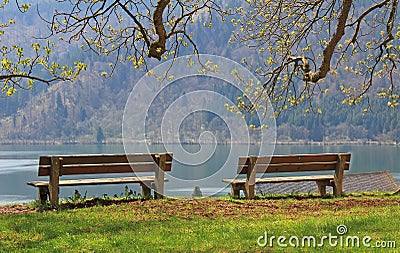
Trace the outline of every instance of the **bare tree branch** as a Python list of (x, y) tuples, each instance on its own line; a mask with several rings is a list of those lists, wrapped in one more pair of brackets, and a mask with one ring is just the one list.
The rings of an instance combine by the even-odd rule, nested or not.
[[(375, 84), (382, 89), (372, 89), (379, 97), (388, 100), (388, 107), (396, 107), (399, 103), (399, 96), (400, 90), (398, 66), (400, 62), (400, 31), (398, 11), (398, 0), (383, 0), (379, 2), (360, 2), (349, 0), (307, 1), (293, 0), (257, 0), (249, 2), (247, 6), (240, 11), (240, 18), (232, 20), (232, 24), (239, 29), (233, 33), (233, 42), (243, 43), (264, 57), (263, 65), (249, 65), (247, 61), (243, 61), (264, 79), (262, 86), (250, 89), (246, 96), (255, 98), (258, 103), (270, 99), (279, 114), (282, 109), (295, 106), (306, 101), (310, 101), (315, 95), (329, 90), (320, 84), (330, 73), (334, 75), (338, 73), (352, 75), (353, 81), (349, 83), (341, 83), (337, 89), (346, 96), (342, 103), (351, 105), (357, 104), (364, 99), (368, 99), (368, 93)], [(255, 105), (250, 105), (243, 109), (252, 110)]]
[(334, 52), (335, 48), (344, 35), (345, 33), (345, 28), (346, 24), (349, 14), (351, 6), (353, 1), (351, 0), (343, 0), (342, 8), (338, 18), (338, 22), (334, 33), (330, 39), (328, 43), (323, 52), (323, 57), (321, 65), (318, 71), (316, 72), (305, 73), (303, 80), (306, 81), (310, 81), (315, 83), (322, 79), (326, 77), (327, 73), (330, 71), (330, 67), (332, 56)]

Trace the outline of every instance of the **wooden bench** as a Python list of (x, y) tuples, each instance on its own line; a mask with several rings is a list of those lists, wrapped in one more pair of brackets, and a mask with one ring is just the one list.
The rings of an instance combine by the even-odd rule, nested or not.
[[(142, 196), (150, 196), (152, 187), (154, 190), (154, 198), (162, 198), (164, 193), (164, 181), (169, 181), (164, 178), (164, 171), (171, 171), (172, 163), (172, 154), (166, 153), (159, 154), (153, 153), (151, 154), (115, 154), (93, 155), (46, 156), (40, 157), (39, 162), (38, 176), (49, 176), (49, 181), (41, 181), (27, 182), (27, 184), (38, 188), (39, 192), (39, 202), (44, 203), (49, 195), (51, 205), (58, 205), (59, 197), (59, 186), (65, 186), (97, 185), (108, 184), (120, 184), (137, 183), (141, 185), (142, 191)], [(109, 174), (111, 173), (135, 173), (135, 176), (125, 177), (101, 178), (60, 180), (60, 176), (67, 175), (96, 174)], [(139, 172), (154, 172), (155, 176), (136, 176)]]
[[(333, 187), (333, 192), (336, 197), (342, 196), (343, 187), (342, 186), (344, 170), (349, 170), (351, 153), (343, 154), (311, 154), (293, 155), (271, 156), (255, 156), (239, 157), (237, 174), (245, 174), (247, 178), (227, 179), (221, 180), (226, 183), (230, 183), (232, 188), (232, 195), (236, 197), (240, 197), (240, 191), (243, 190), (246, 198), (254, 199), (254, 188), (256, 183), (275, 183), (288, 182), (315, 181), (317, 185), (320, 194), (325, 195), (327, 186)], [(262, 178), (264, 177), (256, 178), (256, 173), (280, 173), (309, 172), (312, 171), (334, 171), (333, 175), (319, 175), (276, 177)]]

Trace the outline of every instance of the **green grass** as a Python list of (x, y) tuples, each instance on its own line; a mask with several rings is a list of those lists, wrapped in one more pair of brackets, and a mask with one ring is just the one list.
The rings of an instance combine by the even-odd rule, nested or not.
[[(300, 240), (304, 236), (313, 236), (318, 239), (331, 234), (337, 236), (336, 227), (344, 223), (349, 231), (344, 236), (357, 236), (361, 238), (368, 236), (372, 237), (371, 245), (378, 240), (385, 241), (397, 240), (397, 248), (386, 249), (386, 252), (394, 252), (400, 248), (400, 196), (375, 195), (373, 196), (351, 196), (335, 199), (308, 198), (302, 199), (290, 198), (250, 200), (237, 200), (226, 198), (212, 198), (196, 200), (175, 200), (171, 199), (139, 201), (101, 206), (24, 214), (0, 215), (0, 251), (11, 252), (214, 252), (298, 252), (299, 248), (289, 247), (278, 247), (276, 239), (273, 246), (259, 247), (256, 240), (267, 231), (268, 236), (285, 237), (297, 236)], [(301, 247), (302, 252), (381, 252), (381, 249), (361, 247), (330, 247), (327, 240), (324, 247)]]

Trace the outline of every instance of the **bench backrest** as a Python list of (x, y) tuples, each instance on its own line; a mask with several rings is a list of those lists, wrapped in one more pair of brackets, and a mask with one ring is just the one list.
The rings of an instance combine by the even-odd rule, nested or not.
[(165, 164), (164, 171), (171, 171), (172, 163), (172, 154), (168, 153), (156, 154), (158, 153), (151, 153), (147, 154), (113, 154), (91, 155), (79, 155), (57, 156), (44, 156), (40, 157), (38, 175), (41, 176), (50, 176), (50, 169), (55, 159), (61, 164), (60, 169), (59, 176), (64, 175), (91, 174), (119, 173), (140, 172), (154, 172), (159, 168), (158, 166), (160, 157), (165, 155)]
[(339, 155), (344, 161), (344, 170), (349, 170), (350, 165), (350, 161), (351, 153), (340, 153), (342, 154), (310, 154), (288, 155), (264, 156), (254, 156), (240, 157), (238, 165), (238, 174), (247, 174), (252, 162), (255, 163), (254, 168), (256, 173), (264, 173), (297, 172), (315, 171), (336, 170), (339, 159)]

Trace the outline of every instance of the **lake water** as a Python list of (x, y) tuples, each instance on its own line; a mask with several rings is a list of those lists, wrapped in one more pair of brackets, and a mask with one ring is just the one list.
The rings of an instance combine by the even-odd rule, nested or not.
[[(48, 155), (124, 153), (124, 147), (120, 145), (82, 145), (0, 145), (0, 204), (30, 202), (37, 197), (37, 189), (26, 184), (27, 181), (44, 180), (37, 176), (38, 162), (39, 156)], [(200, 186), (204, 195), (217, 195), (226, 194), (231, 190), (221, 180), (225, 178), (235, 178), (238, 156), (256, 152), (257, 146), (248, 147), (235, 144), (235, 153), (229, 145), (219, 145), (212, 148), (212, 155), (204, 158), (205, 162), (189, 166), (175, 160), (172, 169), (168, 175), (169, 181), (165, 185), (165, 193), (169, 196), (191, 196), (195, 186)], [(350, 152), (352, 153), (350, 173), (390, 170), (396, 181), (400, 183), (400, 147), (396, 146), (364, 145), (343, 145), (323, 146), (301, 145), (276, 145), (274, 154), (296, 154)], [(72, 187), (60, 187), (61, 198), (73, 195), (75, 189), (79, 190), (82, 195), (86, 192), (87, 197), (120, 194), (124, 191), (125, 185), (115, 185), (105, 186)], [(159, 145), (138, 145), (133, 151), (138, 153), (157, 152), (163, 151), (163, 147)], [(188, 152), (194, 154), (199, 151), (199, 147), (195, 145), (185, 145), (184, 149)], [(136, 185), (131, 185), (130, 189), (140, 192), (140, 188)], [(179, 156), (174, 151), (174, 158)]]

